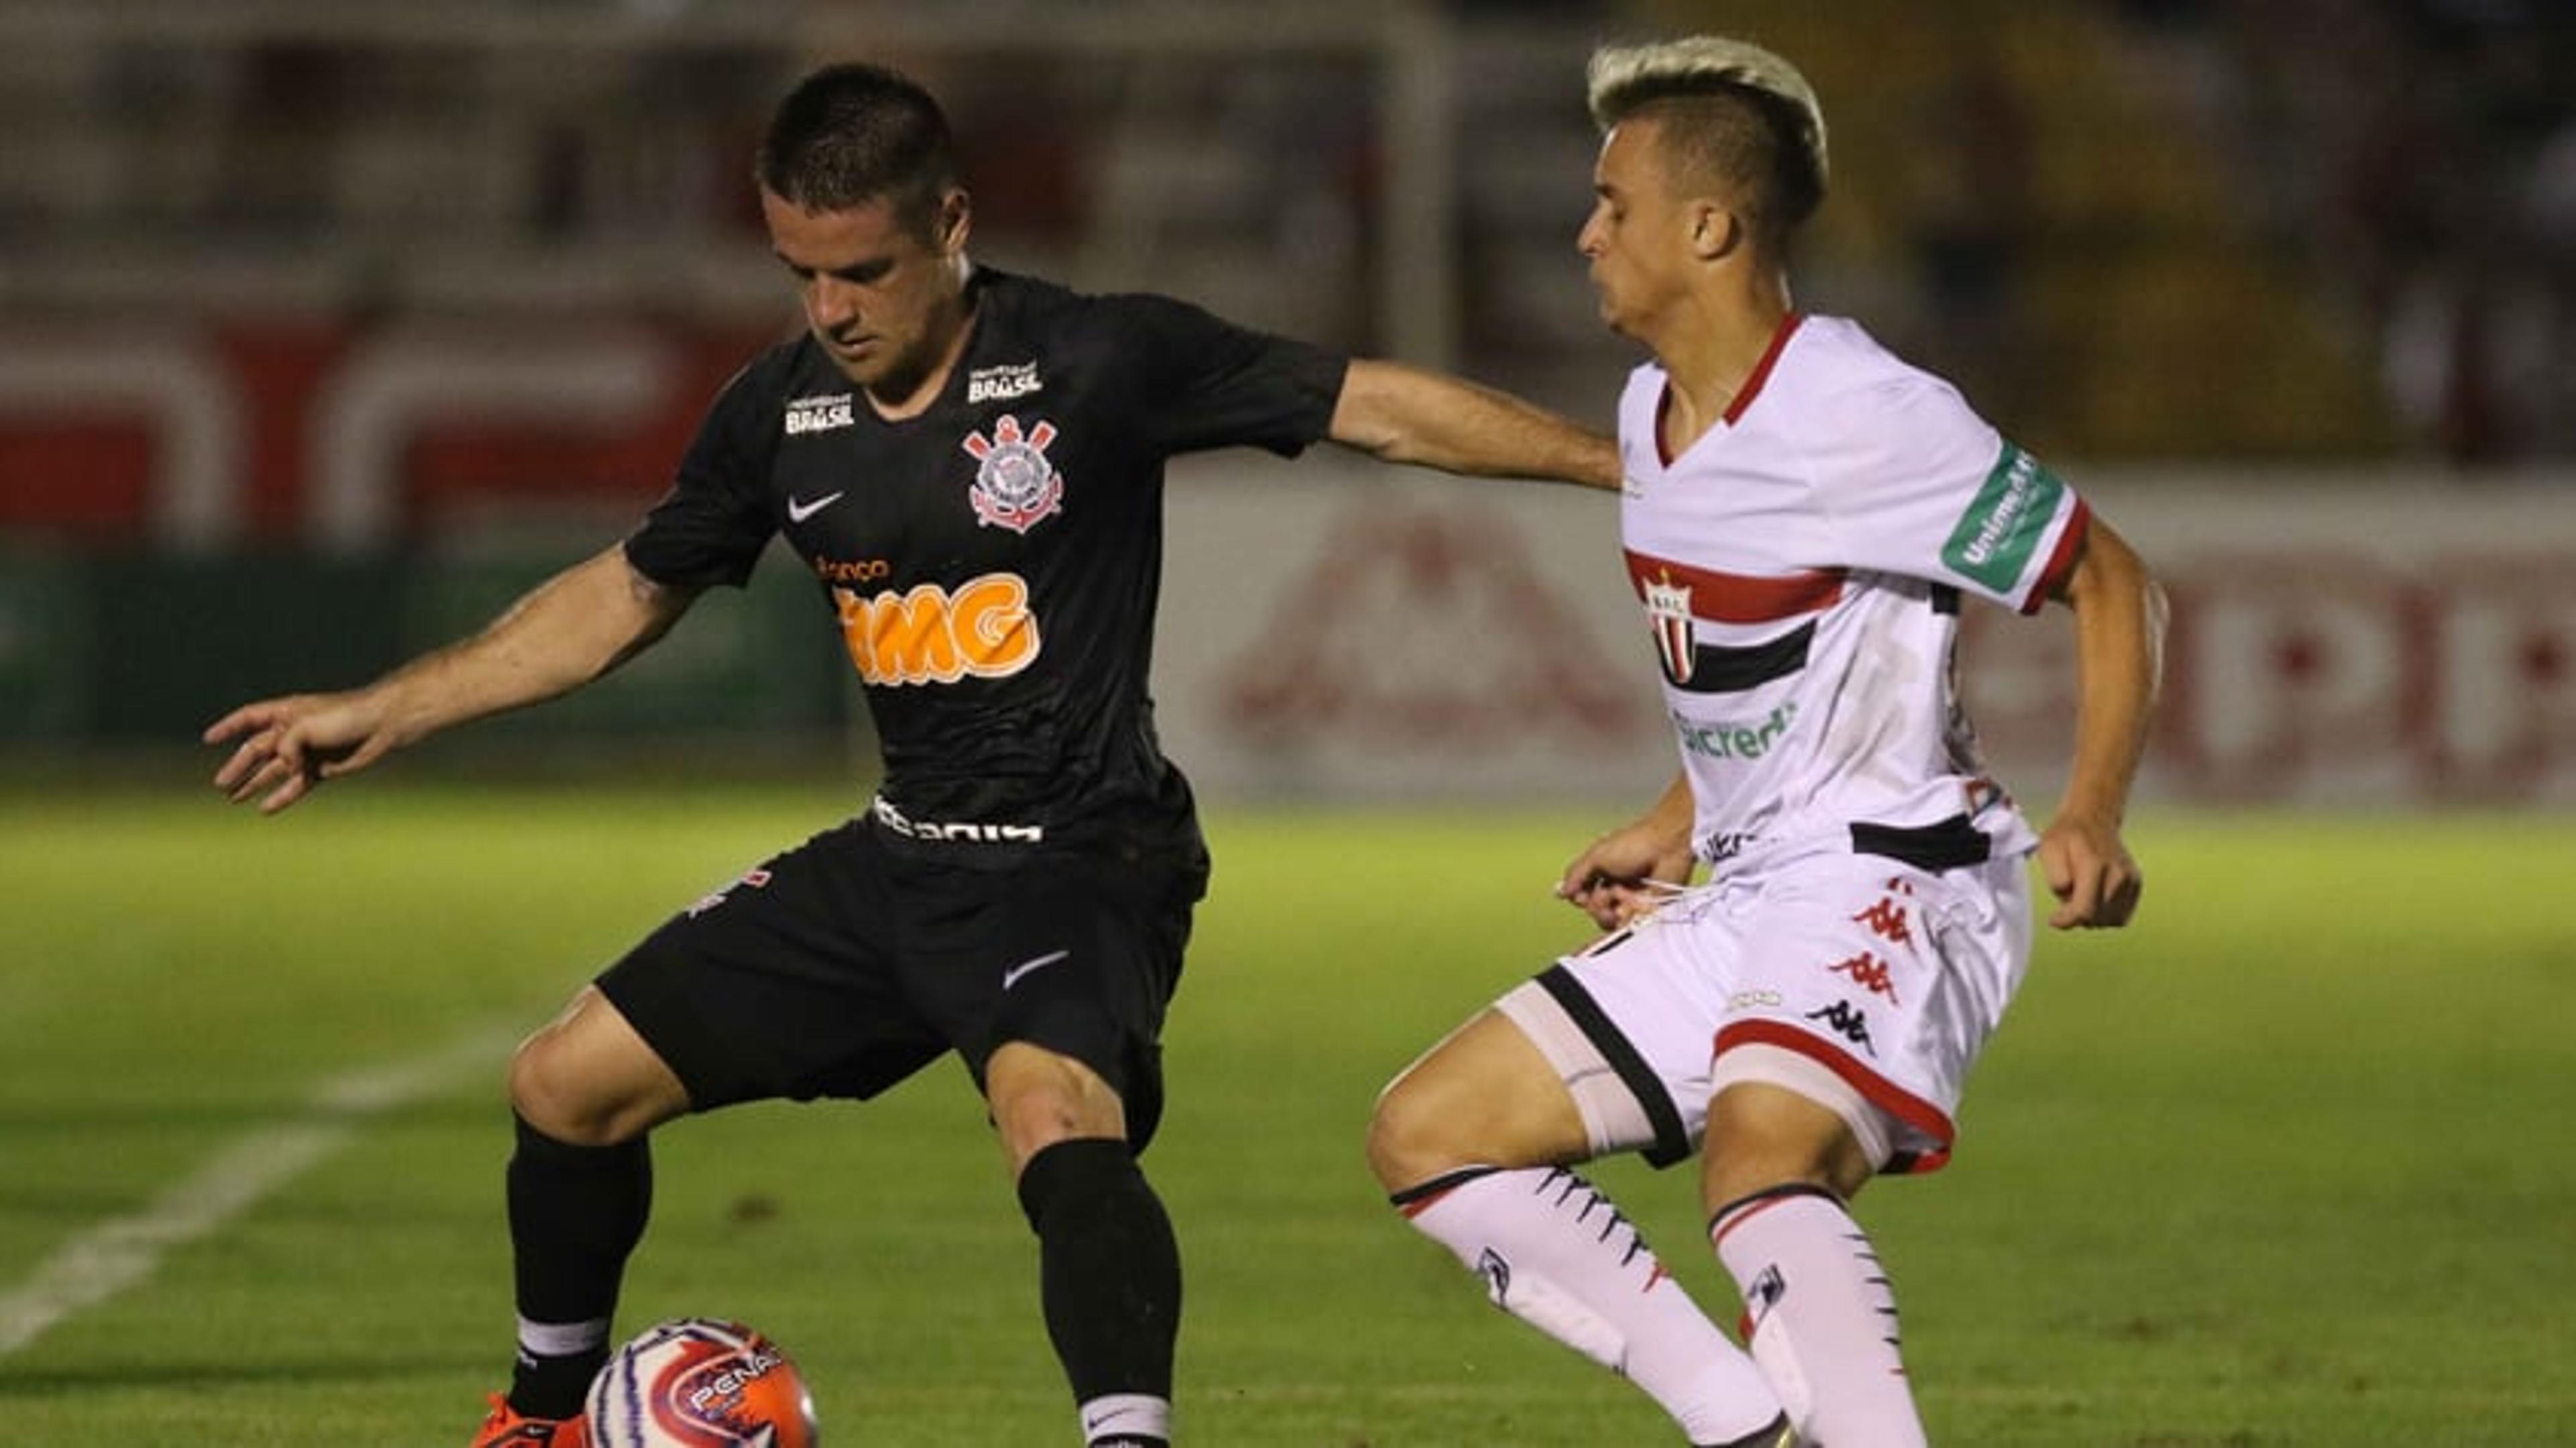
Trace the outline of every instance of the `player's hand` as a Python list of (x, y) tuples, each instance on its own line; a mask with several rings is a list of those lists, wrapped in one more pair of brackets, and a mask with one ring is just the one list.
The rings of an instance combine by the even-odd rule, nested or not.
[(275, 814), (299, 801), (320, 782), (367, 767), (399, 743), (387, 723), (384, 705), (366, 690), (342, 694), (285, 696), (244, 705), (208, 727), (201, 738), (210, 745), (239, 740), (236, 749), (215, 774), (212, 784), (236, 804), (257, 798), (261, 814)]
[(1639, 822), (1597, 839), (1568, 865), (1554, 892), (1585, 913), (1603, 930), (1619, 929), (1661, 904), (1669, 892), (1656, 887), (1686, 884), (1695, 862), (1686, 834), (1677, 841), (1667, 832)]
[(2043, 833), (2038, 852), (2045, 883), (2060, 902), (2048, 922), (2055, 929), (2110, 928), (2126, 925), (2136, 911), (2143, 885), (2142, 872), (2121, 841), (2117, 827), (2101, 820), (2061, 816)]

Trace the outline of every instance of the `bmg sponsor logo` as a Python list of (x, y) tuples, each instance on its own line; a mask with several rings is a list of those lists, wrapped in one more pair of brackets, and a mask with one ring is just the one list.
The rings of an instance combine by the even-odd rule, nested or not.
[(1014, 573), (989, 573), (951, 589), (925, 583), (904, 592), (885, 590), (869, 596), (838, 585), (833, 590), (847, 649), (862, 679), (870, 685), (949, 684), (968, 678), (1001, 678), (1019, 673), (1037, 658), (1043, 644), (1026, 581)]

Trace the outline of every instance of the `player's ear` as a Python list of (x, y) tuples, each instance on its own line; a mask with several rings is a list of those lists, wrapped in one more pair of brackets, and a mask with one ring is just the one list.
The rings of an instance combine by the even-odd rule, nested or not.
[(1694, 254), (1700, 260), (1713, 261), (1722, 259), (1742, 245), (1744, 226), (1734, 212), (1709, 199), (1691, 203), (1691, 241)]
[(942, 193), (937, 205), (934, 237), (942, 255), (955, 255), (963, 250), (971, 227), (971, 200), (964, 188), (952, 187)]

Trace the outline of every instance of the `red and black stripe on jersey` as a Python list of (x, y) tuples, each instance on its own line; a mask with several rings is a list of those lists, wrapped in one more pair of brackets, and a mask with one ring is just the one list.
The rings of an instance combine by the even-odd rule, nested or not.
[[(1625, 550), (1628, 576), (1659, 632), (1659, 661), (1666, 681), (1679, 690), (1706, 694), (1742, 692), (1804, 669), (1812, 647), (1816, 616), (1842, 598), (1848, 571), (1836, 568), (1767, 576), (1729, 573), (1656, 557), (1632, 548)], [(1780, 631), (1723, 645), (1699, 639), (1698, 622), (1743, 626), (1775, 625), (1798, 620)]]

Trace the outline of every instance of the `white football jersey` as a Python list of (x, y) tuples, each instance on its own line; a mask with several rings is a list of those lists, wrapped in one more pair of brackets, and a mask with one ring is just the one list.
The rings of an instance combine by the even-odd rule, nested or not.
[(1956, 694), (1953, 653), (1963, 592), (2034, 613), (2071, 567), (2087, 513), (2074, 491), (1978, 417), (1949, 384), (1897, 359), (1849, 319), (1791, 314), (1729, 411), (1675, 459), (1663, 456), (1659, 427), (1668, 377), (1652, 362), (1633, 372), (1619, 406), (1619, 431), (1626, 475), (1621, 525), (1629, 572), (1654, 635), (1671, 720), (1695, 800), (1694, 848), (1726, 873), (1787, 852), (1829, 847), (1892, 855), (1931, 867), (2031, 849), (2036, 837), (2004, 791), (1988, 778)]

